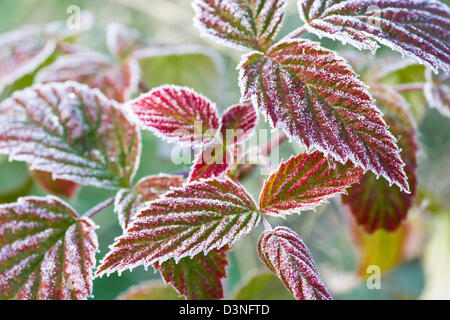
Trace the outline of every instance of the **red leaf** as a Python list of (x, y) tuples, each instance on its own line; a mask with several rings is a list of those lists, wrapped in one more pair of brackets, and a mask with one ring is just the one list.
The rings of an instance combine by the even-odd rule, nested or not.
[(97, 275), (109, 274), (115, 271), (121, 272), (127, 269), (131, 269), (139, 265), (147, 266), (157, 262), (161, 263), (174, 257), (176, 261), (188, 256), (192, 257), (200, 253), (207, 253), (214, 249), (219, 249), (227, 245), (231, 246), (236, 240), (250, 232), (259, 222), (260, 216), (252, 199), (241, 186), (229, 180), (220, 180), (210, 179), (191, 183), (167, 193), (161, 198), (147, 204), (146, 208), (137, 215), (125, 234), (117, 239), (97, 271)]
[(205, 147), (199, 154), (192, 169), (188, 180), (191, 181), (216, 177), (220, 177), (232, 165), (233, 161), (233, 156), (231, 152), (223, 145), (219, 143), (217, 144), (213, 143)]
[(153, 176), (149, 176), (141, 179), (133, 189), (121, 189), (116, 195), (114, 209), (118, 215), (120, 224), (125, 232), (126, 230), (136, 214), (138, 213), (140, 208), (145, 204), (145, 202), (154, 200), (164, 193), (168, 191), (173, 187), (181, 187), (184, 181), (181, 176), (173, 175), (157, 175)]
[(128, 28), (118, 23), (110, 23), (107, 27), (106, 35), (108, 49), (112, 54), (120, 59), (125, 59), (129, 57), (133, 52), (141, 47), (139, 39), (141, 35), (138, 31), (134, 29)]
[(333, 163), (318, 151), (310, 154), (301, 154), (295, 157), (291, 157), (286, 163), (282, 163), (278, 169), (272, 173), (265, 183), (260, 198), (260, 207), (263, 213), (270, 215), (283, 217), (287, 214), (296, 213), (306, 210), (312, 209), (333, 196), (343, 193), (351, 184), (356, 183), (363, 172), (362, 169), (354, 167), (350, 162), (344, 165), (339, 163)]
[(258, 247), (260, 258), (272, 272), (276, 273), (285, 285), (291, 292), (297, 300), (330, 300), (332, 298), (320, 278), (312, 256), (307, 247), (296, 233), (286, 227), (278, 227), (273, 230), (265, 231), (261, 236)]
[(425, 84), (424, 91), (425, 96), (430, 107), (435, 108), (444, 116), (450, 117), (450, 73), (441, 73), (437, 75), (433, 74), (429, 69), (426, 72), (427, 83)]
[(243, 103), (245, 104), (240, 104), (229, 107), (224, 113), (222, 117), (222, 121), (221, 130), (222, 139), (226, 145), (235, 144), (241, 143), (247, 139), (251, 134), (255, 128), (257, 124), (258, 119), (258, 115), (255, 109), (251, 103)]
[(368, 173), (361, 177), (360, 183), (352, 186), (348, 191), (348, 195), (343, 196), (343, 202), (349, 205), (350, 209), (358, 224), (362, 225), (366, 231), (371, 233), (376, 230), (381, 228), (391, 231), (397, 229), (402, 222), (406, 217), (409, 209), (412, 206), (416, 191), (417, 179), (416, 173), (417, 167), (417, 162), (416, 153), (418, 148), (416, 137), (416, 127), (414, 121), (408, 111), (408, 105), (404, 98), (391, 89), (380, 85), (372, 85), (371, 92), (377, 100), (377, 104), (384, 113), (384, 117), (392, 132), (398, 139), (398, 145), (402, 150), (401, 155), (403, 160), (406, 164), (405, 169), (408, 179), (410, 187), (410, 194), (403, 192), (396, 186), (390, 187), (386, 181), (377, 179), (375, 175)]
[(203, 35), (210, 37), (219, 42), (232, 47), (236, 47), (245, 49), (250, 48), (258, 50), (264, 50), (270, 47), (283, 22), (287, 1), (283, 0), (269, 0), (253, 1), (230, 0), (226, 1), (216, 0), (197, 0), (192, 4), (196, 15), (194, 23)]
[(226, 277), (226, 267), (228, 263), (226, 256), (229, 249), (228, 245), (218, 250), (212, 250), (206, 255), (200, 253), (193, 257), (187, 257), (183, 258), (177, 262), (173, 259), (167, 260), (161, 264), (155, 263), (155, 269), (160, 271), (166, 283), (171, 283), (180, 294), (191, 300), (204, 300), (219, 299), (223, 298), (223, 289), (221, 280)]
[(103, 55), (93, 52), (80, 52), (61, 57), (49, 66), (41, 70), (36, 76), (35, 81), (41, 83), (73, 81), (85, 84), (92, 88), (97, 88), (105, 94), (108, 98), (113, 99), (119, 102), (124, 102), (128, 100), (131, 94), (137, 90), (139, 74), (139, 66), (135, 60), (130, 60), (120, 65), (114, 64), (111, 59)]
[(38, 170), (32, 170), (31, 173), (35, 182), (36, 182), (45, 190), (50, 193), (57, 195), (63, 196), (67, 198), (73, 198), (79, 188), (78, 184), (71, 181), (64, 180), (58, 179), (53, 179), (51, 172), (47, 172)]
[(440, 68), (445, 71), (450, 71), (450, 24), (449, 20), (450, 10), (445, 4), (432, 0), (360, 0), (354, 1), (332, 0), (300, 0), (299, 4), (300, 16), (306, 23), (307, 30), (316, 34), (321, 37), (325, 36), (333, 39), (337, 39), (344, 43), (348, 43), (360, 49), (369, 49), (374, 53), (381, 43), (430, 67), (436, 71)]
[(5, 87), (13, 83), (27, 74), (34, 72), (54, 51), (56, 47), (56, 42), (45, 37), (43, 32), (40, 27), (28, 26), (15, 31), (0, 35), (0, 48), (2, 48), (2, 53), (0, 56), (0, 94)]
[(95, 266), (95, 254), (98, 249), (97, 237), (95, 233), (95, 225), (89, 218), (78, 218), (77, 214), (65, 203), (52, 196), (44, 198), (31, 197), (21, 198), (15, 203), (0, 206), (0, 299), (87, 299), (92, 293), (92, 273)]
[(205, 144), (213, 139), (220, 124), (220, 120), (217, 115), (216, 106), (210, 100), (190, 89), (182, 87), (165, 85), (155, 89), (131, 102), (131, 106), (143, 125), (152, 130), (159, 136), (166, 139), (169, 142), (173, 142), (193, 144)]
[(296, 139), (310, 148), (315, 148), (333, 157), (343, 164), (348, 160), (361, 167), (384, 177), (391, 183), (395, 183), (403, 189), (408, 191), (408, 185), (396, 142), (382, 118), (382, 114), (376, 107), (365, 85), (358, 80), (356, 75), (343, 59), (339, 57), (332, 51), (322, 48), (317, 43), (306, 40), (292, 40), (276, 44), (267, 52), (267, 56), (257, 52), (247, 55), (240, 64), (241, 71), (240, 82), (243, 99), (248, 100), (254, 98), (258, 106), (268, 117), (274, 127), (282, 127), (289, 136)]
[(136, 170), (141, 148), (140, 133), (136, 124), (131, 121), (125, 111), (114, 101), (108, 99), (97, 90), (74, 82), (38, 84), (21, 91), (15, 92), (12, 97), (4, 100), (0, 106), (0, 153), (9, 154), (10, 160), (26, 161), (31, 165), (31, 169), (52, 172), (55, 179), (69, 180), (80, 184), (111, 188), (129, 187)]

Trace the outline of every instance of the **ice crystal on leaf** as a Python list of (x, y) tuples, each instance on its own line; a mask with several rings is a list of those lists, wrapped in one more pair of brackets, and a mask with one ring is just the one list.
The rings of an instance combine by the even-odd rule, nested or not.
[(359, 225), (362, 225), (367, 232), (372, 232), (380, 228), (390, 231), (397, 229), (406, 217), (409, 209), (412, 205), (416, 190), (417, 180), (416, 172), (418, 163), (417, 162), (416, 153), (418, 148), (416, 136), (416, 127), (413, 119), (408, 110), (408, 105), (404, 98), (395, 91), (384, 86), (380, 85), (371, 85), (371, 91), (377, 102), (377, 104), (384, 113), (384, 118), (389, 126), (391, 131), (398, 139), (398, 145), (402, 149), (401, 156), (405, 164), (405, 171), (408, 177), (410, 192), (409, 194), (403, 192), (396, 186), (390, 187), (385, 180), (378, 179), (371, 173), (367, 173), (360, 178), (360, 183), (352, 186), (348, 191), (348, 195), (343, 196), (343, 202), (349, 205), (351, 212)]
[(426, 72), (427, 83), (425, 84), (424, 91), (425, 96), (430, 107), (435, 108), (442, 114), (445, 116), (450, 117), (450, 72), (446, 73), (441, 73), (437, 75), (433, 74), (428, 70)]
[(199, 153), (191, 170), (188, 181), (192, 181), (220, 176), (227, 171), (228, 168), (232, 165), (233, 161), (233, 156), (231, 152), (227, 150), (226, 146), (220, 143), (215, 143), (213, 142), (207, 146)]
[(39, 184), (43, 189), (50, 193), (55, 195), (59, 195), (63, 196), (67, 198), (71, 198), (75, 195), (79, 188), (79, 186), (77, 183), (70, 181), (58, 179), (53, 179), (52, 173), (38, 170), (32, 170), (31, 173), (33, 180)]
[(366, 86), (358, 80), (356, 75), (348, 64), (333, 52), (322, 47), (317, 43), (307, 40), (291, 40), (278, 43), (269, 49), (266, 55), (254, 52), (244, 57), (240, 64), (240, 83), (243, 99), (253, 99), (257, 105), (268, 117), (273, 127), (282, 127), (287, 134), (309, 148), (316, 148), (344, 163), (348, 160), (361, 167), (384, 177), (391, 183), (395, 183), (404, 190), (408, 190), (408, 185), (396, 141), (389, 131)]
[(92, 88), (97, 88), (109, 98), (121, 102), (127, 101), (132, 93), (136, 91), (138, 84), (139, 72), (139, 66), (135, 60), (124, 61), (121, 65), (117, 65), (108, 57), (98, 53), (97, 52), (81, 52), (63, 56), (58, 59), (51, 65), (43, 69), (36, 75), (35, 82), (40, 83), (74, 81), (85, 84)]
[(311, 253), (298, 235), (287, 227), (278, 227), (272, 230), (266, 231), (260, 237), (258, 248), (260, 257), (269, 269), (277, 275), (291, 292), (297, 300), (327, 300), (332, 299), (328, 291), (320, 279), (318, 271), (314, 263)]
[(185, 257), (192, 257), (198, 254), (206, 254), (212, 250), (232, 245), (236, 240), (249, 233), (259, 222), (260, 216), (252, 199), (242, 186), (229, 180), (208, 179), (192, 182), (178, 189), (174, 189), (155, 201), (148, 203), (134, 219), (124, 235), (118, 238), (98, 269), (97, 275), (109, 274), (115, 271), (121, 271), (141, 265), (147, 266), (157, 262), (161, 263), (174, 257), (176, 262)]
[(169, 190), (173, 187), (181, 187), (184, 182), (183, 176), (173, 175), (167, 175), (161, 174), (159, 175), (150, 176), (142, 178), (132, 189), (122, 189), (116, 194), (115, 199), (114, 209), (118, 216), (120, 224), (125, 232), (134, 217), (139, 211), (139, 210), (146, 202), (154, 200)]
[(0, 153), (9, 154), (10, 159), (29, 162), (31, 168), (53, 173), (54, 178), (69, 180), (82, 184), (109, 188), (128, 187), (135, 172), (140, 154), (140, 133), (136, 124), (130, 121), (127, 115), (115, 101), (109, 100), (97, 90), (74, 82), (39, 84), (15, 93), (0, 105)]
[(254, 107), (251, 103), (242, 103), (244, 104), (239, 104), (229, 107), (224, 113), (222, 117), (222, 124), (220, 130), (223, 140), (227, 145), (232, 144), (236, 144), (240, 143), (248, 138), (254, 130), (257, 124), (258, 118), (258, 114)]
[(222, 283), (221, 281), (226, 275), (226, 268), (228, 264), (226, 255), (229, 249), (228, 246), (212, 250), (206, 255), (200, 253), (193, 257), (187, 257), (183, 258), (176, 263), (175, 259), (171, 259), (166, 261), (161, 264), (155, 263), (155, 269), (160, 271), (162, 276), (166, 283), (171, 283), (180, 294), (191, 300), (203, 300), (220, 299), (224, 296)]
[(262, 213), (271, 215), (284, 217), (286, 214), (299, 213), (304, 210), (312, 209), (325, 201), (329, 198), (344, 192), (347, 187), (358, 181), (363, 172), (361, 168), (356, 167), (350, 162), (345, 164), (335, 163), (331, 160), (326, 158), (321, 152), (317, 151), (310, 154), (300, 154), (295, 157), (291, 157), (286, 163), (282, 163), (279, 168), (274, 171), (265, 182), (260, 198), (260, 206)]
[(215, 104), (205, 97), (188, 88), (176, 86), (165, 85), (154, 89), (129, 103), (131, 107), (145, 128), (149, 128), (159, 136), (170, 142), (174, 142), (198, 145), (203, 145), (209, 142), (215, 137), (216, 133), (220, 126), (220, 120), (218, 117)]
[(92, 293), (93, 270), (95, 266), (95, 254), (98, 248), (97, 237), (95, 232), (96, 226), (89, 218), (79, 218), (70, 206), (54, 197), (49, 196), (45, 198), (31, 197), (21, 198), (16, 203), (0, 205), (0, 299), (87, 299)]
[(285, 15), (286, 0), (230, 0), (226, 1), (218, 0), (197, 0), (192, 4), (196, 15), (193, 23), (199, 28), (203, 35), (208, 36), (228, 46), (246, 49), (253, 49), (263, 51), (272, 45), (273, 41), (281, 26)]
[(343, 0), (299, 0), (299, 6), (300, 16), (306, 23), (307, 30), (316, 34), (320, 37), (324, 36), (339, 40), (344, 43), (348, 43), (360, 49), (367, 49), (373, 52), (379, 47), (378, 42), (405, 55), (413, 58), (417, 61), (430, 67), (435, 71), (439, 69), (450, 72), (450, 11), (447, 5), (433, 0), (357, 0), (353, 1)]

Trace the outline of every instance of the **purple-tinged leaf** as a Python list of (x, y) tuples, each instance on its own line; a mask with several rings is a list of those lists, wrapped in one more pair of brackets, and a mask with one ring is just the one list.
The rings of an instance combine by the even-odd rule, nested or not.
[(169, 142), (173, 142), (200, 145), (204, 145), (212, 140), (220, 126), (220, 119), (218, 118), (215, 104), (205, 97), (188, 88), (176, 86), (165, 85), (155, 89), (134, 100), (130, 103), (133, 110), (144, 126), (152, 130), (156, 134)]
[(135, 218), (125, 234), (117, 239), (97, 271), (97, 275), (109, 274), (116, 271), (120, 272), (141, 265), (147, 266), (174, 258), (177, 262), (184, 257), (192, 257), (198, 254), (206, 254), (212, 250), (232, 245), (236, 240), (249, 233), (259, 222), (260, 216), (252, 199), (241, 185), (235, 183), (228, 179), (224, 180), (209, 179), (190, 183), (181, 188), (172, 190), (161, 198), (149, 203)]
[(261, 259), (271, 271), (278, 275), (284, 284), (291, 292), (297, 300), (328, 300), (333, 299), (320, 279), (318, 271), (314, 263), (311, 253), (298, 235), (287, 227), (278, 227), (272, 230), (266, 231), (260, 237), (258, 248), (259, 254)]
[(258, 119), (258, 115), (254, 107), (251, 103), (243, 103), (245, 104), (240, 104), (229, 107), (224, 113), (222, 117), (222, 123), (220, 131), (221, 131), (222, 139), (226, 145), (235, 144), (241, 143), (249, 137), (254, 130), (257, 124)]
[(313, 209), (320, 204), (332, 197), (343, 193), (352, 183), (357, 183), (359, 178), (363, 173), (362, 169), (354, 166), (351, 162), (345, 164), (335, 163), (331, 159), (327, 159), (321, 152), (316, 151), (310, 154), (303, 153), (295, 157), (291, 157), (287, 162), (281, 164), (279, 168), (274, 171), (265, 182), (260, 197), (260, 208), (262, 213), (270, 215), (283, 217), (287, 214), (298, 213), (305, 210)]
[(133, 189), (122, 189), (116, 194), (114, 208), (115, 212), (118, 214), (119, 222), (125, 232), (134, 217), (139, 211), (139, 210), (146, 202), (154, 200), (164, 193), (168, 191), (173, 187), (181, 187), (184, 182), (183, 176), (173, 175), (156, 175), (142, 178), (135, 186)]
[(197, 157), (189, 175), (189, 181), (193, 181), (202, 179), (206, 179), (215, 177), (219, 177), (224, 174), (227, 170), (233, 163), (233, 156), (231, 152), (227, 150), (226, 146), (220, 143), (211, 143), (202, 150)]
[(56, 41), (46, 38), (41, 28), (30, 26), (14, 31), (0, 35), (0, 94), (5, 87), (12, 84), (25, 75), (33, 72), (46, 60), (52, 55), (56, 47)]
[(137, 90), (139, 74), (139, 66), (135, 60), (130, 60), (120, 65), (116, 65), (106, 56), (93, 52), (82, 52), (60, 57), (56, 62), (40, 71), (36, 76), (35, 82), (40, 83), (74, 81), (85, 84), (92, 88), (97, 88), (109, 98), (123, 103), (129, 99), (131, 94)]
[(80, 187), (77, 183), (70, 181), (58, 179), (53, 179), (52, 173), (38, 170), (32, 170), (31, 173), (33, 180), (39, 184), (43, 189), (49, 193), (56, 195), (63, 196), (67, 198), (73, 198)]
[(110, 188), (129, 187), (136, 170), (141, 149), (140, 134), (137, 125), (130, 120), (124, 110), (114, 100), (109, 100), (97, 90), (74, 82), (39, 84), (15, 93), (0, 105), (0, 153), (8, 154), (10, 159), (28, 162), (32, 169), (52, 172), (55, 179), (69, 180), (81, 184)]
[(401, 155), (402, 159), (405, 163), (405, 171), (408, 177), (410, 192), (409, 194), (401, 191), (397, 186), (389, 186), (385, 180), (377, 179), (375, 175), (371, 173), (367, 173), (361, 177), (360, 183), (354, 185), (348, 189), (348, 194), (342, 197), (344, 203), (349, 205), (352, 214), (359, 225), (362, 225), (367, 232), (371, 233), (378, 229), (384, 229), (390, 231), (397, 229), (407, 216), (409, 210), (412, 206), (416, 191), (417, 179), (416, 171), (418, 166), (416, 155), (418, 149), (416, 135), (416, 126), (413, 119), (408, 110), (408, 105), (404, 98), (395, 91), (381, 85), (373, 85), (370, 90), (377, 102), (377, 104), (384, 113), (384, 118), (389, 126), (391, 131), (398, 140), (398, 145), (402, 150)]
[(202, 34), (228, 46), (246, 49), (265, 50), (272, 45), (273, 41), (281, 26), (284, 18), (287, 0), (230, 0), (226, 1), (218, 0), (197, 0), (193, 2), (193, 7), (196, 14), (194, 22), (195, 26), (200, 30)]
[(212, 250), (206, 255), (200, 253), (193, 257), (187, 257), (183, 258), (177, 262), (173, 258), (160, 264), (155, 263), (155, 269), (160, 271), (162, 276), (166, 283), (171, 283), (178, 292), (190, 300), (205, 300), (220, 299), (224, 296), (222, 283), (221, 280), (226, 277), (226, 268), (228, 264), (226, 255), (229, 249), (227, 245), (218, 250)]
[(108, 49), (112, 54), (120, 59), (125, 59), (132, 55), (135, 50), (141, 48), (140, 39), (141, 35), (138, 31), (134, 29), (128, 28), (118, 23), (112, 23), (107, 26), (107, 37), (106, 35)]
[(93, 270), (95, 266), (95, 254), (98, 249), (97, 237), (95, 232), (96, 226), (89, 218), (79, 218), (70, 206), (54, 197), (49, 196), (45, 198), (31, 197), (21, 198), (15, 203), (0, 206), (0, 299), (52, 299), (86, 299), (92, 295)]
[(450, 72), (450, 11), (448, 6), (435, 0), (358, 0), (354, 1), (336, 0), (299, 0), (299, 6), (300, 16), (306, 23), (307, 30), (321, 37), (323, 36), (353, 45), (357, 48), (370, 50), (374, 53), (381, 43), (402, 54), (413, 58), (417, 61), (430, 67), (435, 71), (439, 69)]
[(273, 127), (282, 127), (289, 137), (294, 138), (310, 149), (315, 148), (331, 156), (340, 162), (345, 163), (349, 160), (354, 164), (384, 177), (391, 183), (395, 183), (404, 190), (408, 190), (408, 185), (396, 141), (389, 131), (366, 86), (358, 80), (356, 75), (345, 61), (332, 51), (323, 48), (317, 43), (307, 40), (292, 40), (278, 43), (265, 54), (254, 52), (244, 57), (240, 65), (240, 83), (243, 99), (247, 100), (252, 99), (269, 119)]
[(433, 74), (428, 70), (426, 74), (427, 82), (424, 87), (424, 94), (430, 107), (435, 108), (442, 114), (445, 116), (450, 117), (450, 72), (446, 73), (441, 73), (437, 75)]

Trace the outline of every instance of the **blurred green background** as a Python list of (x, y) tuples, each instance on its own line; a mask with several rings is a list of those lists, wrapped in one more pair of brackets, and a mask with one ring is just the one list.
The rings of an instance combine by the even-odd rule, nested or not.
[[(364, 264), (362, 251), (355, 244), (355, 230), (351, 231), (349, 216), (341, 210), (338, 201), (322, 206), (315, 212), (308, 211), (285, 220), (270, 219), (273, 225), (288, 225), (301, 235), (311, 250), (325, 283), (335, 298), (356, 299), (381, 299), (450, 298), (450, 222), (448, 210), (450, 206), (450, 119), (445, 118), (436, 111), (428, 108), (421, 93), (407, 95), (419, 126), (420, 154), (419, 180), (423, 190), (431, 193), (434, 200), (441, 205), (436, 212), (429, 213), (420, 202), (409, 214), (408, 235), (380, 234), (371, 246), (369, 261), (385, 261), (388, 270), (382, 272), (381, 290), (367, 288), (365, 278), (358, 275), (356, 270)], [(196, 57), (185, 58), (165, 57), (153, 62), (150, 72), (143, 75), (149, 87), (168, 82), (191, 86), (217, 102), (220, 110), (239, 101), (240, 95), (238, 87), (236, 66), (242, 52), (225, 48), (201, 37), (192, 24), (193, 13), (188, 0), (88, 0), (84, 1), (64, 0), (0, 0), (0, 32), (6, 32), (25, 24), (42, 24), (55, 20), (64, 20), (68, 18), (67, 8), (74, 4), (93, 13), (97, 19), (94, 28), (80, 37), (79, 43), (96, 50), (106, 52), (105, 27), (109, 22), (119, 22), (127, 26), (135, 28), (155, 43), (172, 44), (197, 44), (209, 46), (213, 56), (223, 62), (221, 67), (207, 59)], [(238, 242), (230, 256), (226, 289), (229, 297), (249, 277), (264, 268), (257, 255), (256, 248), (257, 240), (262, 230), (261, 226), (247, 238)], [(26, 165), (18, 162), (9, 163), (5, 156), (0, 156), (0, 202), (11, 202), (24, 195), (44, 195), (43, 191), (31, 181)], [(143, 176), (163, 172), (168, 173), (186, 169), (186, 166), (173, 164), (170, 158), (171, 147), (159, 141), (150, 132), (143, 132), (144, 147), (140, 166), (136, 180)], [(159, 279), (159, 275), (140, 267), (133, 271), (94, 280), (94, 299), (114, 299), (132, 286), (151, 279)], [(93, 218), (100, 227), (98, 233), (100, 244), (99, 260), (106, 254), (115, 237), (122, 233), (113, 209), (109, 208)], [(114, 192), (84, 186), (71, 203), (81, 214), (105, 199), (112, 196)], [(272, 284), (271, 279), (261, 279), (251, 285), (252, 290), (239, 293), (244, 297), (251, 297), (276, 299), (289, 297), (284, 289)], [(391, 84), (423, 81), (423, 67), (413, 66), (388, 75), (384, 81)], [(281, 34), (286, 34), (301, 24), (295, 6), (295, 1), (291, 0), (288, 10), (288, 15)], [(243, 182), (253, 194), (258, 196), (264, 177), (257, 170)], [(295, 144), (284, 144), (281, 149), (282, 159), (302, 150)], [(349, 46), (342, 46), (332, 40), (322, 40), (322, 44), (330, 49), (351, 50)], [(379, 56), (391, 54), (389, 50), (382, 49), (378, 52)], [(28, 80), (22, 80), (17, 86), (25, 86)], [(268, 127), (260, 118), (260, 128)], [(401, 246), (401, 250), (394, 251), (395, 246)], [(317, 41), (315, 36), (307, 36)]]

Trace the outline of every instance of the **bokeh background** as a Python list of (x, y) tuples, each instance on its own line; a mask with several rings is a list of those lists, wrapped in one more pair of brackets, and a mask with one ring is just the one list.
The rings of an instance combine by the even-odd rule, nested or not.
[[(315, 212), (309, 211), (284, 219), (270, 219), (273, 225), (287, 225), (300, 234), (312, 252), (324, 282), (336, 299), (385, 299), (450, 298), (450, 150), (450, 120), (427, 106), (421, 92), (406, 94), (418, 124), (420, 148), (419, 157), (419, 172), (420, 194), (406, 224), (398, 232), (390, 233), (380, 231), (371, 236), (364, 235), (353, 223), (352, 219), (341, 206), (338, 199), (320, 207)], [(43, 24), (51, 21), (68, 19), (67, 7), (74, 4), (93, 13), (96, 18), (94, 29), (80, 36), (79, 44), (106, 53), (105, 26), (111, 22), (118, 22), (138, 30), (156, 44), (190, 44), (207, 46), (209, 56), (163, 57), (150, 61), (143, 78), (150, 88), (166, 82), (189, 86), (217, 101), (220, 111), (240, 99), (236, 68), (241, 52), (225, 48), (201, 37), (192, 24), (193, 11), (188, 0), (88, 0), (84, 1), (64, 0), (0, 0), (0, 32), (7, 32), (25, 24)], [(262, 231), (261, 225), (254, 233), (237, 243), (229, 258), (228, 276), (225, 286), (229, 298), (253, 275), (265, 270), (256, 253), (257, 238)], [(6, 156), (0, 156), (0, 203), (12, 202), (21, 196), (46, 194), (33, 181), (25, 164), (18, 162), (8, 162)], [(171, 147), (157, 140), (150, 132), (144, 132), (144, 147), (140, 166), (136, 180), (143, 176), (164, 172), (168, 173), (186, 169), (187, 165), (176, 165), (170, 160)], [(133, 286), (152, 279), (160, 279), (159, 274), (140, 267), (130, 272), (94, 280), (94, 299), (114, 299)], [(269, 275), (263, 274), (257, 280), (253, 280), (240, 294), (241, 298), (277, 299), (290, 298), (289, 293)], [(99, 227), (100, 251), (97, 256), (99, 261), (107, 252), (108, 247), (122, 231), (113, 210), (109, 208), (94, 218)], [(113, 196), (113, 192), (85, 186), (71, 203), (81, 214), (101, 201)], [(392, 84), (423, 81), (424, 67), (413, 65), (388, 74), (383, 81)], [(381, 289), (369, 289), (366, 284), (367, 266), (375, 264), (381, 266)], [(302, 24), (297, 14), (295, 1), (291, 0), (281, 36)], [(256, 171), (242, 182), (257, 196), (265, 176)], [(292, 142), (281, 146), (281, 156), (285, 159), (302, 149)], [(350, 46), (343, 46), (331, 40), (320, 40), (327, 48), (343, 51), (353, 50)], [(25, 87), (30, 79), (25, 79), (9, 90)], [(376, 56), (396, 55), (383, 48)], [(259, 128), (267, 128), (267, 124), (260, 118)]]

